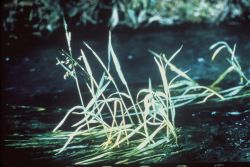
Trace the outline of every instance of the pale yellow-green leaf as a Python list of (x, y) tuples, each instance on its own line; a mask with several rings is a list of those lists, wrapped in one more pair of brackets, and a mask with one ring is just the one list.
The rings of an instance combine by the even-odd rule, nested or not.
[(222, 49), (226, 47), (225, 45), (221, 46), (213, 53), (211, 60), (213, 61), (218, 54)]

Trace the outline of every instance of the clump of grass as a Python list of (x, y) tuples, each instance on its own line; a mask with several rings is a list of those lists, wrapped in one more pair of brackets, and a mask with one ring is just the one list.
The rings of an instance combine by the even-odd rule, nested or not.
[[(156, 143), (156, 137), (161, 131), (165, 131), (165, 135), (161, 137), (168, 141), (174, 140), (177, 141), (174, 124), (175, 110), (174, 103), (172, 102), (167, 79), (165, 73), (165, 69), (162, 57), (154, 58), (160, 70), (164, 87), (164, 91), (153, 91), (150, 79), (149, 82), (149, 89), (144, 89), (139, 91), (136, 99), (132, 97), (129, 87), (123, 74), (117, 57), (111, 45), (111, 34), (109, 35), (108, 56), (109, 61), (107, 67), (103, 62), (88, 44), (84, 43), (85, 46), (90, 50), (104, 72), (102, 76), (99, 80), (94, 77), (91, 67), (82, 49), (81, 51), (81, 55), (77, 60), (73, 59), (70, 44), (71, 36), (69, 32), (67, 32), (67, 27), (65, 23), (66, 34), (68, 45), (68, 53), (64, 52), (65, 60), (63, 61), (57, 59), (59, 64), (66, 70), (65, 77), (70, 76), (74, 78), (81, 101), (81, 105), (73, 107), (56, 127), (53, 131), (57, 131), (65, 122), (70, 114), (76, 114), (84, 117), (79, 121), (74, 124), (75, 131), (70, 134), (69, 138), (65, 144), (58, 153), (63, 151), (73, 139), (77, 135), (89, 134), (91, 135), (94, 129), (105, 132), (106, 140), (101, 144), (104, 149), (111, 149), (125, 145), (129, 145), (130, 141), (133, 140), (134, 136), (137, 136), (138, 146), (134, 149), (139, 150), (146, 147), (148, 145)], [(86, 81), (86, 85), (92, 97), (90, 101), (85, 104), (82, 97), (76, 70), (76, 68), (80, 68), (88, 78)], [(113, 63), (119, 78), (126, 89), (126, 92), (120, 91), (115, 80), (110, 72), (110, 65), (112, 61)], [(106, 121), (103, 117), (103, 114), (111, 118), (111, 122)], [(104, 92), (111, 87), (116, 91), (110, 93)]]
[(236, 95), (246, 87), (248, 86), (250, 82), (243, 72), (241, 67), (235, 55), (236, 49), (236, 44), (235, 44), (232, 49), (226, 42), (222, 41), (221, 41), (214, 44), (210, 47), (210, 50), (217, 48), (212, 56), (211, 60), (214, 61), (217, 56), (222, 49), (227, 49), (227, 50), (230, 54), (230, 58), (228, 58), (226, 59), (230, 66), (218, 77), (218, 79), (213, 82), (213, 83), (209, 86), (213, 88), (220, 84), (231, 72), (235, 72), (238, 74), (239, 78), (239, 85), (228, 90), (222, 91), (222, 93), (224, 93), (228, 92), (229, 93), (224, 95), (227, 97), (231, 97)]
[[(66, 35), (68, 47), (68, 51), (62, 52), (63, 60), (57, 59), (59, 64), (66, 70), (65, 77), (72, 77), (75, 81), (81, 103), (80, 105), (72, 107), (52, 132), (58, 131), (71, 114), (78, 115), (81, 120), (73, 124), (74, 131), (66, 134), (67, 140), (61, 149), (58, 150), (58, 154), (66, 150), (73, 143), (76, 138), (98, 139), (99, 145), (95, 153), (90, 154), (90, 157), (84, 157), (77, 159), (76, 164), (89, 164), (107, 160), (117, 159), (114, 163), (128, 163), (145, 160), (149, 158), (158, 158), (167, 155), (162, 152), (155, 154), (154, 150), (160, 147), (164, 143), (170, 146), (177, 145), (178, 134), (175, 125), (175, 114), (176, 108), (185, 106), (187, 104), (205, 103), (209, 100), (220, 101), (224, 101), (232, 98), (236, 96), (242, 97), (246, 94), (240, 94), (241, 90), (249, 85), (249, 81), (244, 74), (234, 54), (236, 45), (232, 50), (226, 42), (219, 42), (210, 47), (213, 49), (218, 47), (212, 57), (213, 61), (223, 48), (227, 48), (232, 57), (228, 60), (230, 67), (213, 83), (209, 87), (200, 85), (189, 77), (187, 71), (183, 72), (171, 62), (181, 50), (182, 46), (168, 59), (164, 54), (160, 54), (150, 51), (154, 56), (154, 60), (159, 70), (162, 81), (163, 89), (154, 89), (150, 77), (148, 81), (148, 88), (142, 89), (138, 91), (137, 95), (133, 97), (121, 68), (120, 64), (111, 44), (111, 34), (109, 34), (108, 53), (108, 64), (106, 65), (92, 48), (88, 44), (84, 42), (84, 44), (91, 52), (98, 63), (97, 65), (104, 70), (100, 78), (95, 78), (94, 73), (87, 59), (83, 50), (81, 50), (81, 56), (76, 59), (73, 58), (70, 44), (71, 40), (71, 34), (67, 30), (67, 26), (65, 22)], [(239, 74), (242, 85), (216, 92), (214, 87), (222, 82), (222, 81), (231, 71), (235, 71)], [(82, 94), (77, 72), (79, 69), (83, 72), (86, 86), (91, 95), (91, 99), (88, 101), (84, 100)], [(111, 63), (115, 68), (116, 72), (120, 81), (125, 88), (125, 91), (121, 91), (111, 72)], [(167, 76), (168, 72), (173, 72), (177, 75), (170, 80)], [(131, 157), (137, 157), (137, 160), (130, 161)], [(107, 89), (114, 90), (108, 93)]]

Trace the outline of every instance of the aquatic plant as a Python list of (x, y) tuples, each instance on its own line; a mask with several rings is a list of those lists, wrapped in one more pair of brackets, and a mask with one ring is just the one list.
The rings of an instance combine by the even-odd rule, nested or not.
[[(138, 143), (134, 147), (133, 152), (140, 152), (148, 147), (155, 147), (163, 142), (177, 142), (177, 137), (174, 126), (175, 108), (171, 98), (168, 81), (166, 77), (165, 67), (163, 63), (163, 57), (155, 57), (155, 61), (157, 64), (160, 71), (164, 87), (164, 91), (156, 90), (155, 92), (152, 88), (151, 81), (149, 78), (149, 88), (140, 90), (135, 99), (132, 95), (126, 80), (122, 72), (120, 64), (111, 44), (111, 34), (109, 35), (108, 56), (108, 65), (106, 66), (97, 54), (92, 49), (88, 44), (84, 43), (84, 44), (92, 53), (103, 70), (102, 77), (98, 80), (95, 78), (90, 65), (82, 49), (81, 51), (81, 55), (77, 60), (73, 59), (70, 44), (71, 36), (69, 32), (67, 32), (67, 26), (65, 23), (66, 34), (68, 45), (68, 52), (62, 52), (65, 59), (64, 61), (57, 59), (59, 64), (66, 70), (65, 77), (70, 76), (75, 79), (76, 84), (81, 102), (81, 105), (73, 107), (56, 127), (53, 131), (56, 131), (63, 125), (70, 114), (76, 114), (84, 117), (79, 121), (74, 124), (75, 131), (70, 134), (68, 140), (60, 150), (59, 153), (66, 149), (75, 136), (84, 135), (91, 135), (102, 132), (106, 136), (106, 140), (101, 145), (104, 149), (109, 150), (126, 145), (130, 145), (130, 141)], [(86, 85), (91, 95), (91, 99), (85, 104), (83, 100), (76, 71), (76, 68), (80, 68), (85, 75)], [(112, 61), (119, 78), (126, 89), (126, 93), (121, 91), (113, 77), (110, 71)], [(112, 92), (107, 92), (108, 89), (112, 89)], [(164, 130), (164, 135), (159, 134)]]
[[(210, 50), (218, 47), (212, 56), (213, 61), (224, 47), (229, 51), (232, 59), (228, 59), (230, 66), (216, 81), (209, 86), (204, 86), (199, 84), (188, 76), (188, 71), (182, 71), (171, 62), (182, 49), (182, 45), (169, 59), (165, 54), (160, 54), (150, 51), (154, 56), (154, 60), (159, 70), (162, 82), (162, 87), (154, 89), (150, 77), (148, 83), (148, 88), (140, 89), (137, 94), (131, 93), (129, 86), (121, 69), (120, 64), (111, 44), (111, 33), (109, 33), (108, 52), (108, 64), (106, 65), (97, 54), (87, 43), (83, 43), (95, 58), (98, 63), (97, 65), (104, 70), (100, 79), (96, 78), (94, 73), (83, 50), (81, 50), (81, 56), (76, 59), (73, 58), (71, 47), (71, 33), (67, 31), (67, 26), (65, 22), (66, 37), (68, 46), (68, 51), (62, 51), (63, 60), (57, 58), (58, 64), (62, 66), (66, 71), (64, 78), (72, 77), (75, 81), (81, 104), (70, 109), (58, 125), (54, 128), (53, 132), (57, 132), (67, 121), (70, 115), (76, 115), (81, 119), (72, 125), (73, 131), (62, 135), (68, 139), (61, 149), (57, 150), (57, 154), (62, 153), (73, 145), (83, 140), (87, 141), (93, 139), (98, 139), (94, 145), (98, 147), (87, 157), (81, 157), (76, 160), (76, 164), (86, 164), (95, 163), (106, 160), (108, 161), (112, 160), (116, 163), (128, 163), (144, 161), (150, 158), (160, 158), (167, 155), (162, 152), (156, 154), (152, 154), (164, 144), (170, 147), (178, 144), (178, 131), (175, 126), (175, 109), (190, 104), (197, 104), (204, 103), (208, 101), (225, 101), (236, 97), (239, 98), (250, 95), (245, 93), (241, 94), (242, 90), (249, 85), (249, 81), (244, 74), (235, 56), (236, 45), (232, 48), (225, 42), (219, 42), (211, 46)], [(215, 87), (232, 71), (236, 71), (239, 75), (242, 84), (225, 90), (216, 91)], [(91, 96), (90, 100), (83, 99), (82, 88), (78, 78), (80, 70), (83, 73), (86, 86)], [(126, 91), (121, 91), (111, 72), (112, 63), (115, 68), (117, 75)], [(173, 72), (177, 75), (173, 78), (167, 78), (169, 72)], [(136, 160), (131, 161), (131, 157), (137, 157)]]

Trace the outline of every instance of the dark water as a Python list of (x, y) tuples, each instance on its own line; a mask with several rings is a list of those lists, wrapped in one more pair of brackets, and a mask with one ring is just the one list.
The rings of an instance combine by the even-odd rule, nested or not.
[[(66, 46), (64, 34), (59, 35), (33, 44), (32, 42), (20, 43), (17, 51), (13, 51), (11, 47), (7, 48), (2, 57), (3, 70), (2, 117), (2, 135), (6, 145), (21, 140), (29, 139), (33, 135), (50, 132), (62, 117), (67, 109), (80, 103), (73, 80), (64, 81), (63, 77), (64, 71), (56, 63), (56, 57), (60, 57), (59, 51)], [(158, 70), (148, 49), (159, 53), (164, 52), (168, 58), (183, 44), (183, 50), (172, 62), (183, 70), (191, 69), (189, 75), (196, 80), (208, 82), (217, 78), (228, 65), (225, 60), (226, 52), (214, 62), (210, 62), (212, 52), (208, 49), (211, 44), (222, 40), (228, 42), (232, 47), (235, 42), (237, 46), (236, 52), (246, 76), (250, 77), (250, 28), (245, 26), (218, 26), (212, 27), (191, 25), (162, 29), (147, 29), (139, 31), (118, 30), (112, 33), (112, 41), (114, 49), (120, 61), (125, 77), (132, 88), (136, 89), (147, 85), (149, 76), (155, 86), (161, 83)], [(182, 135), (180, 149), (193, 146), (191, 150), (165, 158), (161, 163), (167, 164), (198, 163), (221, 163), (238, 162), (250, 163), (249, 126), (250, 122), (249, 105), (250, 98), (245, 100), (222, 105), (218, 107), (210, 106), (189, 107), (176, 111), (176, 126), (181, 129)], [(43, 153), (53, 148), (52, 146), (36, 149), (32, 148), (18, 149), (8, 146), (3, 146), (3, 166), (15, 166), (19, 161), (19, 166), (38, 166), (45, 162), (49, 165), (63, 166), (71, 162), (67, 159), (56, 160)], [(91, 30), (83, 32), (73, 32), (73, 40), (74, 56), (78, 56), (80, 47), (87, 49), (81, 44), (81, 40), (85, 40), (100, 56), (103, 60), (107, 59), (108, 32)], [(93, 56), (86, 50), (86, 54), (96, 73), (101, 72), (96, 66)], [(38, 106), (46, 109), (40, 113), (37, 108), (28, 108), (19, 106)], [(229, 84), (233, 78), (229, 78)]]
[[(208, 48), (214, 43), (220, 41), (227, 41), (232, 48), (235, 43), (237, 44), (236, 53), (242, 66), (243, 70), (248, 77), (250, 73), (249, 61), (250, 57), (249, 53), (250, 47), (250, 28), (247, 26), (218, 26), (212, 27), (193, 25), (185, 26), (156, 29), (147, 29), (139, 31), (117, 31), (112, 33), (112, 43), (115, 51), (119, 59), (125, 76), (128, 82), (132, 85), (137, 85), (144, 84), (151, 78), (153, 84), (160, 83), (160, 76), (152, 55), (148, 50), (150, 49), (158, 53), (165, 53), (168, 58), (183, 44), (183, 49), (173, 61), (176, 66), (184, 70), (190, 70), (189, 75), (194, 79), (199, 79), (212, 80), (216, 79), (221, 72), (225, 70), (228, 66), (226, 59), (228, 55), (226, 52), (211, 64), (211, 57), (212, 53)], [(34, 96), (48, 93), (49, 94), (75, 90), (75, 86), (70, 79), (66, 81), (63, 79), (64, 71), (61, 67), (56, 66), (56, 57), (60, 57), (59, 51), (63, 49), (67, 49), (64, 33), (63, 31), (54, 37), (38, 42), (27, 42), (19, 43), (13, 49), (12, 47), (6, 48), (6, 52), (3, 56), (3, 74), (4, 80), (3, 85), (3, 89), (6, 94), (14, 94), (21, 97)], [(83, 40), (87, 42), (99, 55), (103, 60), (107, 62), (108, 31), (98, 31), (90, 30), (90, 32), (73, 32), (72, 39), (73, 44), (74, 56), (78, 58), (81, 47), (86, 53), (86, 55), (97, 73), (102, 71), (98, 67), (94, 58), (82, 44)]]

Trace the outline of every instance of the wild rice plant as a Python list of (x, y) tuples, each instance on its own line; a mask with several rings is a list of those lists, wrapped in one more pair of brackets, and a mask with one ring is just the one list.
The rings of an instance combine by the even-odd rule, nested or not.
[[(75, 131), (70, 134), (69, 138), (65, 144), (58, 153), (63, 151), (73, 139), (76, 135), (91, 134), (93, 129), (98, 128), (98, 130), (105, 132), (106, 140), (101, 145), (106, 149), (110, 149), (118, 147), (122, 145), (128, 145), (134, 136), (139, 136), (136, 140), (141, 141), (136, 148), (136, 149), (140, 150), (148, 145), (156, 142), (155, 139), (159, 132), (165, 130), (166, 134), (165, 138), (168, 142), (174, 138), (177, 142), (177, 137), (174, 126), (174, 118), (175, 114), (174, 105), (171, 99), (168, 83), (165, 73), (165, 68), (161, 58), (154, 58), (157, 64), (161, 73), (162, 81), (165, 86), (163, 92), (158, 91), (154, 92), (151, 86), (151, 81), (149, 81), (149, 88), (147, 89), (140, 90), (135, 101), (131, 94), (129, 87), (123, 74), (117, 57), (115, 54), (111, 44), (111, 35), (109, 36), (108, 55), (108, 65), (106, 66), (97, 54), (92, 49), (88, 44), (84, 43), (85, 45), (93, 54), (100, 66), (104, 71), (102, 76), (98, 81), (94, 76), (89, 63), (83, 51), (81, 49), (81, 56), (76, 60), (73, 59), (70, 43), (71, 37), (70, 33), (67, 30), (67, 25), (65, 24), (67, 42), (68, 44), (68, 52), (64, 52), (65, 60), (61, 60), (57, 59), (59, 64), (66, 70), (65, 77), (69, 76), (74, 77), (81, 102), (81, 105), (71, 108), (66, 115), (53, 131), (56, 131), (63, 125), (70, 114), (76, 114), (84, 117), (79, 121), (74, 124)], [(85, 104), (82, 97), (76, 70), (76, 68), (80, 68), (87, 76), (86, 85), (92, 97), (90, 101)], [(111, 60), (113, 63), (119, 78), (126, 89), (126, 92), (121, 92), (118, 87), (116, 82), (110, 72), (110, 68)], [(104, 119), (103, 116), (108, 114), (111, 119), (111, 123)], [(110, 93), (104, 91), (111, 87), (113, 88), (114, 92)]]
[[(53, 132), (58, 131), (64, 123), (65, 125), (70, 114), (76, 115), (82, 119), (73, 124), (74, 131), (66, 134), (67, 140), (61, 149), (57, 153), (61, 153), (69, 148), (71, 144), (75, 144), (75, 139), (84, 138), (89, 140), (98, 138), (97, 147), (95, 152), (90, 154), (89, 157), (78, 158), (76, 164), (88, 164), (117, 159), (114, 163), (128, 163), (145, 160), (149, 158), (158, 158), (167, 155), (162, 152), (155, 154), (155, 150), (164, 144), (170, 145), (176, 145), (178, 136), (175, 124), (175, 114), (176, 108), (185, 106), (187, 104), (204, 103), (209, 100), (221, 101), (230, 99), (237, 95), (240, 97), (246, 96), (238, 93), (248, 85), (249, 81), (244, 74), (235, 56), (235, 50), (236, 46), (232, 49), (224, 42), (219, 42), (213, 45), (210, 49), (214, 49), (215, 47), (219, 46), (212, 56), (213, 61), (219, 53), (221, 49), (226, 48), (231, 55), (231, 59), (227, 59), (231, 66), (209, 87), (200, 85), (188, 76), (188, 71), (183, 72), (171, 62), (181, 50), (181, 46), (169, 59), (163, 54), (158, 54), (152, 51), (150, 51), (154, 56), (154, 60), (159, 70), (163, 85), (162, 89), (154, 89), (150, 77), (148, 83), (148, 88), (139, 90), (135, 98), (132, 95), (129, 86), (122, 71), (120, 64), (111, 44), (111, 34), (109, 34), (108, 51), (108, 64), (106, 65), (92, 48), (86, 42), (82, 43), (89, 49), (103, 71), (101, 78), (96, 78), (83, 50), (81, 50), (81, 56), (76, 59), (73, 58), (71, 47), (71, 34), (67, 30), (67, 26), (65, 22), (66, 37), (68, 46), (68, 51), (63, 51), (62, 55), (64, 60), (57, 58), (58, 63), (66, 70), (65, 79), (70, 76), (75, 80), (81, 104), (70, 109), (58, 125), (54, 128)], [(217, 85), (233, 70), (239, 74), (242, 85), (216, 92), (214, 88)], [(86, 86), (91, 96), (90, 100), (86, 101), (82, 94), (82, 87), (79, 81), (77, 71), (83, 71)], [(111, 72), (111, 64), (112, 62), (120, 80), (126, 91), (121, 91)], [(177, 75), (171, 79), (167, 77), (169, 72), (173, 72)], [(130, 161), (132, 157), (137, 157), (135, 161)], [(119, 159), (115, 158), (119, 155)], [(108, 89), (113, 91), (107, 91)]]
[(222, 41), (221, 41), (214, 44), (210, 47), (210, 51), (211, 50), (217, 47), (217, 48), (212, 56), (211, 60), (214, 61), (217, 56), (221, 50), (225, 48), (229, 52), (230, 56), (231, 57), (226, 59), (230, 66), (218, 77), (218, 79), (213, 82), (213, 83), (209, 86), (213, 88), (220, 84), (226, 77), (228, 75), (232, 72), (236, 72), (238, 74), (239, 78), (239, 85), (237, 85), (234, 87), (230, 89), (221, 91), (221, 93), (225, 94), (226, 95), (224, 96), (229, 98), (238, 94), (245, 88), (249, 86), (250, 82), (250, 81), (246, 76), (242, 70), (242, 69), (235, 55), (236, 49), (236, 45), (235, 43), (232, 49), (226, 42)]

